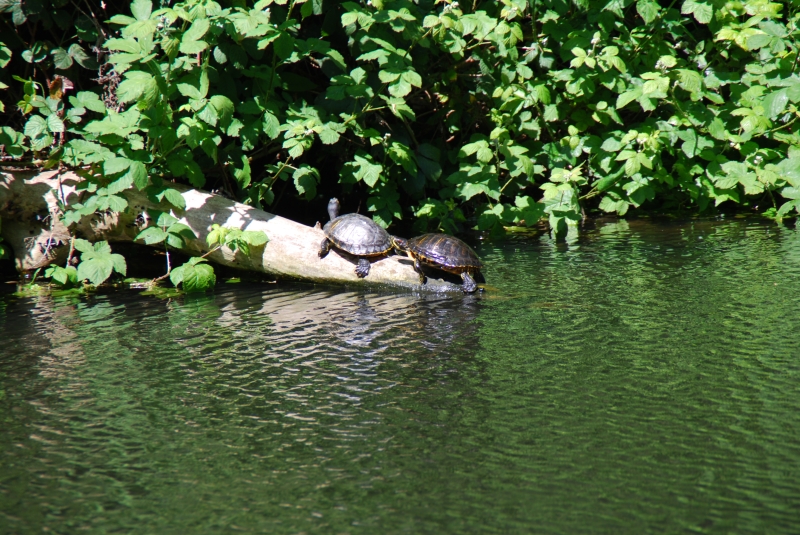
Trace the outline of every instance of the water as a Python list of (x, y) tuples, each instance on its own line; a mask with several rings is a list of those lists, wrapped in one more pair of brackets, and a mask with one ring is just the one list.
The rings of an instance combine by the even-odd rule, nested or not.
[(443, 534), (478, 533), (797, 533), (800, 528), (800, 283), (800, 232), (761, 221), (703, 221), (668, 225), (637, 222), (604, 224), (572, 244), (555, 244), (544, 235), (479, 246), (491, 288), (479, 296), (433, 296), (298, 285), (221, 285), (212, 296), (164, 300), (128, 293), (82, 298), (0, 298), (0, 533), (420, 533)]

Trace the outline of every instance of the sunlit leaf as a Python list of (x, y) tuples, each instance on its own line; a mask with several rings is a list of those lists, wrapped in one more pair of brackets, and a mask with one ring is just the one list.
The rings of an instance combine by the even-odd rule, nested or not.
[(165, 231), (160, 228), (156, 226), (145, 228), (145, 229), (138, 234), (135, 239), (138, 240), (143, 240), (146, 244), (150, 245), (162, 242), (166, 239), (167, 235)]
[(114, 268), (115, 264), (110, 254), (98, 256), (80, 262), (77, 268), (77, 280), (88, 280), (93, 285), (98, 286), (107, 280), (111, 275)]

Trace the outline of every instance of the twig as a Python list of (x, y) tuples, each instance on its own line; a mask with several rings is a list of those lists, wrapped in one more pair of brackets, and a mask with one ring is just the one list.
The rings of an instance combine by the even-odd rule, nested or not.
[(795, 121), (797, 121), (798, 117), (797, 116), (792, 119), (792, 120), (781, 126), (772, 129), (767, 132), (772, 133), (773, 133), (792, 125)]
[(75, 237), (71, 235), (70, 242), (70, 247), (68, 255), (66, 261), (65, 268), (70, 266), (70, 262), (73, 254), (74, 252), (74, 243)]

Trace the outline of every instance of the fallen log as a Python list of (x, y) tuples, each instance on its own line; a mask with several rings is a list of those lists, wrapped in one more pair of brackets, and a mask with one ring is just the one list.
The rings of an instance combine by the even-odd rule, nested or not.
[[(355, 260), (345, 253), (335, 250), (322, 259), (317, 256), (324, 234), (320, 228), (313, 228), (216, 195), (179, 185), (173, 185), (182, 195), (186, 204), (185, 210), (172, 212), (181, 222), (191, 228), (198, 239), (189, 241), (183, 251), (195, 256), (209, 253), (206, 238), (213, 224), (238, 229), (265, 232), (270, 240), (264, 247), (252, 247), (249, 255), (222, 247), (206, 256), (213, 263), (267, 274), (277, 278), (327, 283), (394, 286), (427, 291), (460, 291), (460, 285), (437, 278), (438, 272), (430, 273), (427, 284), (422, 286), (409, 258), (402, 256), (390, 256), (373, 261), (367, 278), (358, 278), (354, 272)], [(0, 235), (13, 250), (18, 271), (23, 272), (66, 261), (71, 235), (92, 241), (131, 242), (142, 229), (148, 210), (165, 210), (166, 206), (153, 201), (143, 192), (131, 189), (122, 193), (129, 205), (123, 213), (97, 213), (83, 218), (73, 226), (72, 233), (60, 222), (61, 207), (76, 202), (80, 194), (76, 187), (83, 179), (71, 172), (44, 171), (25, 171), (0, 172)], [(163, 243), (153, 246), (163, 248)]]

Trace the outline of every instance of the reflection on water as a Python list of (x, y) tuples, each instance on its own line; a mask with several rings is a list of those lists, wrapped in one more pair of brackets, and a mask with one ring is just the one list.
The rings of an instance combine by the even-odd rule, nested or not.
[(182, 533), (186, 532), (351, 533), (733, 533), (793, 533), (800, 514), (800, 368), (796, 360), (800, 263), (800, 239), (796, 231), (761, 222), (702, 222), (662, 225), (633, 221), (601, 225), (568, 244), (553, 243), (547, 236), (518, 238), (480, 248), (492, 290), (474, 296), (351, 291), (300, 285), (220, 287), (213, 295), (164, 301), (133, 295), (98, 296), (89, 299), (3, 298), (0, 305), (0, 474), (0, 533), (75, 532)]

